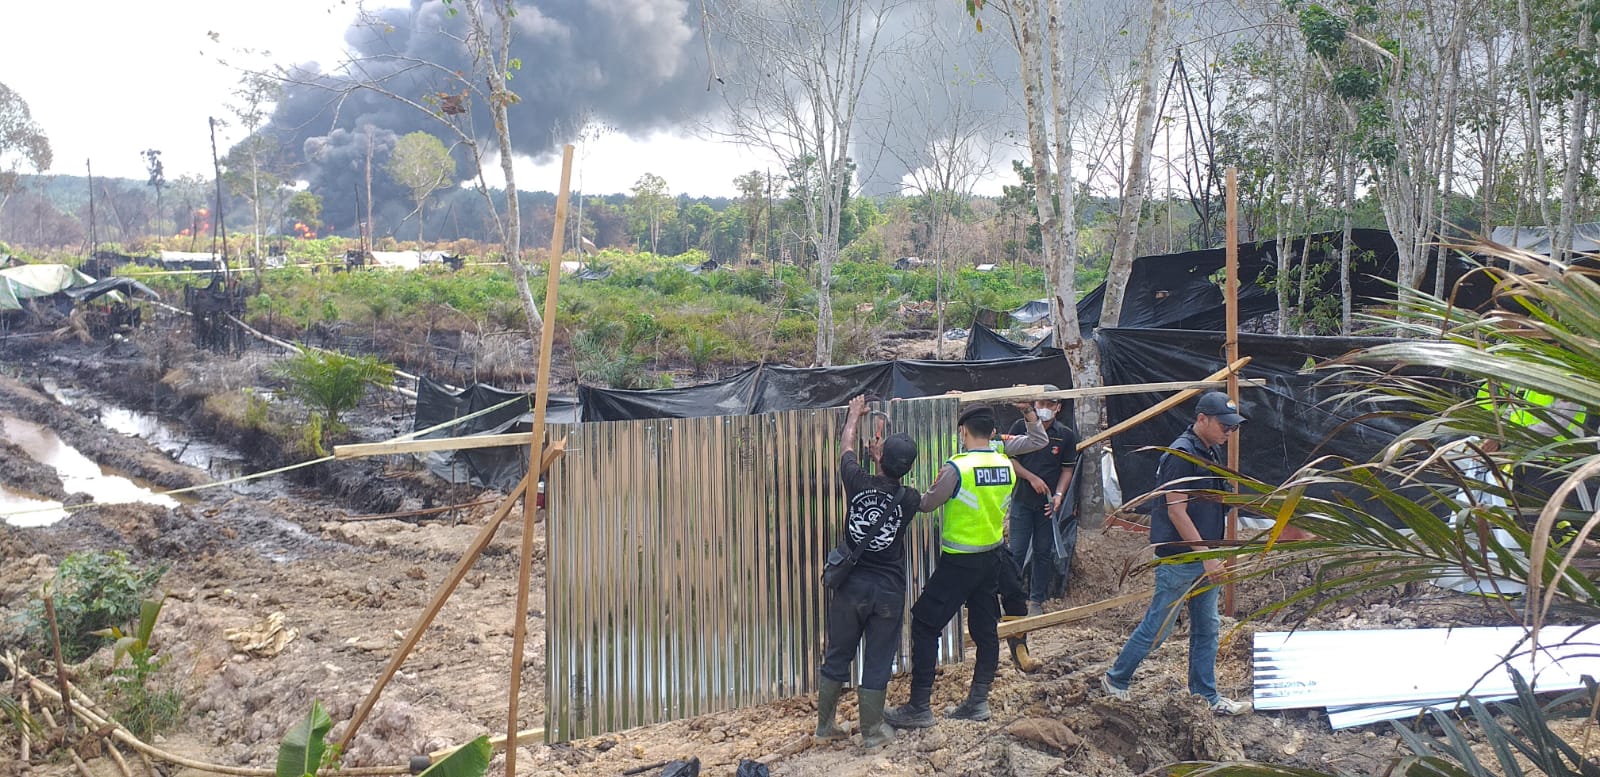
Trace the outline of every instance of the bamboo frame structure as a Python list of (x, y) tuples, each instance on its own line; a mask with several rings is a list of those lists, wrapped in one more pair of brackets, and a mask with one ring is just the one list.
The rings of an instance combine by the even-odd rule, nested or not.
[[(556, 320), (561, 258), (568, 205), (574, 145), (564, 144), (562, 171), (548, 260), (546, 298), (532, 423), (530, 461), (534, 461), (545, 432), (545, 415), (548, 404), (548, 388), (554, 330)], [(518, 581), (508, 697), (507, 740), (516, 741), (519, 724), (519, 706), (528, 617), (529, 587), (533, 564), (533, 535), (535, 530), (536, 508), (533, 500), (525, 498)], [(515, 777), (517, 747), (507, 747), (505, 759), (505, 777)]]

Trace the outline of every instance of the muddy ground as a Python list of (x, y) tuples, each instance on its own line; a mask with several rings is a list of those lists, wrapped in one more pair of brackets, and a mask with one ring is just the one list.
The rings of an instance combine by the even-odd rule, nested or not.
[[(440, 482), (401, 460), (330, 465), (262, 494), (208, 489), (177, 509), (132, 505), (91, 506), (48, 528), (0, 528), (0, 642), (16, 643), (17, 619), (66, 553), (90, 549), (122, 549), (143, 563), (169, 565), (162, 587), (173, 596), (156, 631), (160, 649), (169, 658), (160, 675), (185, 695), (186, 722), (157, 741), (166, 749), (216, 763), (270, 767), (281, 735), (319, 699), (337, 722), (348, 719), (416, 617), (496, 506), (492, 502), (422, 519), (352, 521), (351, 516), (494, 498)], [(1244, 759), (1369, 774), (1398, 752), (1387, 726), (1332, 732), (1321, 712), (1263, 713), (1220, 719), (1184, 692), (1186, 643), (1181, 634), (1151, 656), (1135, 682), (1131, 703), (1106, 699), (1097, 683), (1143, 610), (1132, 606), (1033, 635), (1032, 647), (1046, 668), (1033, 676), (1003, 665), (991, 699), (994, 719), (986, 723), (944, 722), (868, 754), (854, 744), (810, 744), (815, 712), (811, 698), (794, 699), (561, 744), (524, 747), (518, 764), (522, 774), (617, 774), (658, 761), (699, 756), (708, 775), (731, 775), (741, 758), (763, 759), (776, 775), (1135, 775), (1181, 759)], [(198, 438), (235, 445), (267, 468), (295, 458), (236, 429), (220, 428), (204, 398), (257, 383), (270, 351), (237, 358), (202, 355), (166, 334), (117, 345), (43, 344), (0, 348), (0, 405), (7, 413), (51, 426), (69, 443), (107, 467), (168, 488), (208, 482), (213, 475), (175, 462), (146, 443), (105, 429), (81, 406), (66, 408), (44, 391), (45, 380), (183, 424)], [(390, 764), (486, 733), (503, 733), (519, 524), (509, 520), (407, 662), (347, 755), (346, 765)], [(1385, 592), (1332, 609), (1306, 622), (1308, 629), (1486, 624), (1505, 617), (1472, 598), (1426, 588)], [(1148, 584), (1146, 537), (1112, 529), (1083, 532), (1068, 597), (1049, 604), (1051, 610), (1099, 601)], [(1219, 658), (1219, 686), (1225, 695), (1250, 698), (1250, 633), (1282, 625), (1252, 622), (1230, 630)], [(544, 629), (539, 615), (530, 619), (521, 728), (542, 725)], [(50, 472), (29, 464), (12, 448), (0, 448), (0, 485), (50, 497)], [(382, 439), (409, 425), (402, 408), (389, 402), (353, 424), (366, 439)], [(1289, 575), (1240, 589), (1242, 611), (1284, 595), (1305, 581)], [(231, 629), (269, 636), (273, 622), (295, 635), (280, 649), (247, 650), (226, 638)], [(946, 668), (937, 687), (935, 706), (953, 705), (963, 697), (971, 664)], [(17, 773), (15, 737), (0, 730), (0, 774)], [(534, 608), (543, 603), (543, 531), (535, 536)], [(68, 774), (73, 765), (59, 753), (33, 763), (35, 774)], [(905, 678), (895, 679), (890, 701), (905, 699)], [(96, 774), (114, 774), (108, 761), (90, 761)], [(847, 694), (842, 717), (855, 720), (854, 698)]]

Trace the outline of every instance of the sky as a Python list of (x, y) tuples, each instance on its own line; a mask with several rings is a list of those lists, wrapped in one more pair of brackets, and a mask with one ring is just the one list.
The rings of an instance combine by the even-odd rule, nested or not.
[[(169, 0), (156, 4), (106, 0), (66, 5), (32, 2), (6, 3), (5, 26), (10, 33), (0, 51), (0, 81), (20, 95), (51, 142), (55, 161), (48, 173), (82, 175), (89, 159), (97, 176), (147, 179), (142, 150), (159, 148), (168, 181), (189, 173), (212, 175), (208, 116), (230, 120), (229, 104), (240, 73), (216, 60), (223, 55), (236, 64), (250, 59), (249, 49), (274, 62), (336, 62), (345, 48), (344, 34), (357, 13), (355, 3), (342, 0)], [(573, 187), (593, 194), (626, 192), (644, 171), (665, 178), (673, 194), (731, 196), (736, 175), (773, 164), (759, 153), (725, 143), (696, 139), (673, 129), (637, 130), (635, 137), (614, 131), (582, 146), (574, 157)], [(559, 187), (559, 158), (518, 161), (519, 189), (551, 191)], [(218, 152), (223, 153), (244, 134), (233, 127), (218, 129)], [(395, 0), (378, 0), (367, 7), (406, 5)]]

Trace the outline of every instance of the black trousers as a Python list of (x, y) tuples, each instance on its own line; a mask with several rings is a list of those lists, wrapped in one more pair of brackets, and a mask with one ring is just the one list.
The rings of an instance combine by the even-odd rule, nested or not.
[(997, 574), (1005, 558), (998, 549), (976, 554), (941, 553), (938, 564), (912, 608), (912, 693), (915, 700), (919, 691), (930, 692), (935, 680), (939, 634), (962, 607), (966, 605), (968, 632), (975, 645), (974, 684), (991, 684), (998, 665), (999, 647), (997, 631), (1000, 608), (997, 599)]
[(1022, 566), (1007, 546), (1003, 545), (996, 551), (1001, 557), (997, 565), (997, 584), (1002, 612), (1007, 616), (1027, 616), (1028, 592), (1023, 583)]
[(825, 678), (839, 682), (849, 682), (849, 668), (856, 655), (858, 645), (862, 645), (862, 677), (860, 687), (869, 690), (885, 690), (891, 675), (893, 660), (898, 650), (903, 616), (904, 588), (886, 586), (881, 579), (871, 575), (854, 574), (834, 592), (826, 613), (826, 647), (820, 674)]

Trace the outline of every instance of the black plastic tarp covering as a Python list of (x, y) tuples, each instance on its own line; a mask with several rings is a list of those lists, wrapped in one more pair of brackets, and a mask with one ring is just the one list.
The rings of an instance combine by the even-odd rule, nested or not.
[(636, 391), (580, 387), (579, 396), (585, 422), (726, 415), (841, 406), (852, 396), (870, 393), (885, 398), (911, 398), (1024, 384), (1051, 384), (1064, 388), (1072, 385), (1067, 363), (1058, 357), (965, 362), (898, 360), (839, 367), (807, 368), (780, 366), (757, 366), (723, 381), (682, 389)]
[(766, 366), (762, 368), (757, 392), (748, 412), (760, 413), (802, 408), (844, 406), (851, 397), (861, 394), (875, 394), (881, 397), (894, 397), (895, 362), (882, 361), (858, 365), (818, 368), (805, 368), (785, 366)]
[[(1200, 330), (1223, 329), (1225, 312), (1222, 287), (1211, 278), (1226, 266), (1225, 248), (1214, 249), (1136, 258), (1126, 289), (1124, 307), (1119, 325), (1125, 328), (1154, 328)], [(1359, 229), (1352, 231), (1353, 254), (1351, 272), (1352, 294), (1357, 305), (1393, 298), (1393, 288), (1383, 280), (1395, 278), (1397, 250), (1387, 230)], [(1242, 322), (1278, 309), (1272, 279), (1277, 271), (1277, 243), (1268, 241), (1239, 246), (1239, 318)], [(1331, 232), (1299, 237), (1290, 242), (1290, 268), (1299, 267), (1307, 240), (1311, 241), (1313, 262), (1336, 261), (1343, 233)], [(1105, 289), (1104, 283), (1078, 302), (1081, 331), (1089, 333), (1098, 325)], [(1313, 294), (1339, 294), (1338, 272), (1324, 274)], [(1432, 287), (1431, 274), (1421, 287)]]
[[(424, 376), (418, 386), (414, 429), (422, 430), (521, 397), (524, 402), (516, 402), (454, 426), (426, 434), (422, 438), (441, 438), (471, 435), (525, 432), (530, 431), (534, 399), (531, 394), (505, 391), (481, 384), (453, 392)], [(472, 482), (481, 486), (507, 490), (515, 486), (528, 469), (528, 445), (452, 451), (431, 452), (424, 455), (426, 465), (432, 473), (451, 482)], [(548, 423), (574, 423), (580, 419), (577, 401), (570, 397), (551, 396), (547, 404), (546, 419)]]
[(141, 294), (150, 298), (159, 299), (159, 295), (156, 291), (136, 280), (124, 277), (109, 277), (89, 285), (62, 290), (66, 295), (79, 302), (87, 302), (112, 292), (120, 292), (130, 296), (136, 293)]
[[(1344, 388), (1328, 380), (1327, 371), (1307, 371), (1308, 362), (1332, 358), (1384, 340), (1378, 338), (1281, 336), (1240, 334), (1239, 354), (1254, 358), (1241, 372), (1243, 377), (1265, 379), (1266, 388), (1241, 388), (1241, 411), (1249, 420), (1241, 435), (1241, 471), (1270, 483), (1281, 483), (1298, 468), (1318, 456), (1332, 454), (1363, 460), (1394, 438), (1401, 428), (1387, 421), (1349, 422), (1363, 411), (1337, 408), (1328, 400)], [(1096, 335), (1107, 385), (1199, 380), (1225, 366), (1223, 333), (1119, 328), (1102, 330)], [(1194, 419), (1193, 400), (1114, 438), (1114, 452), (1123, 492), (1131, 497), (1154, 489), (1154, 471), (1160, 452), (1138, 450), (1146, 446), (1168, 446)], [(1164, 399), (1168, 395), (1139, 393), (1107, 396), (1108, 421), (1114, 425)]]
[[(855, 394), (874, 394), (883, 398), (911, 398), (1024, 384), (1051, 384), (1064, 388), (1072, 385), (1066, 361), (1058, 357), (968, 362), (886, 361), (841, 367), (809, 368), (764, 365), (750, 368), (722, 381), (678, 389), (629, 391), (580, 386), (578, 398), (551, 397), (546, 421), (560, 423), (717, 416), (843, 406)], [(530, 426), (531, 396), (478, 385), (454, 393), (425, 378), (418, 390), (415, 429), (425, 429), (520, 396), (526, 400), (426, 436), (443, 437), (526, 431)], [(501, 447), (427, 454), (428, 469), (451, 482), (470, 482), (503, 490), (513, 487), (527, 469), (527, 447)], [(998, 421), (1008, 426), (1014, 416), (1002, 410)]]
[(1041, 341), (1030, 346), (1013, 341), (981, 323), (974, 322), (968, 338), (964, 358), (971, 361), (1060, 355), (1060, 351), (1054, 347), (1053, 334), (1046, 335)]
[(1008, 313), (1012, 320), (1025, 324), (1030, 324), (1049, 317), (1050, 311), (1048, 298), (1029, 301)]
[(755, 399), (762, 367), (752, 367), (724, 380), (691, 387), (656, 390), (618, 390), (579, 386), (579, 396), (583, 421), (600, 421), (642, 418), (687, 418), (745, 414)]

